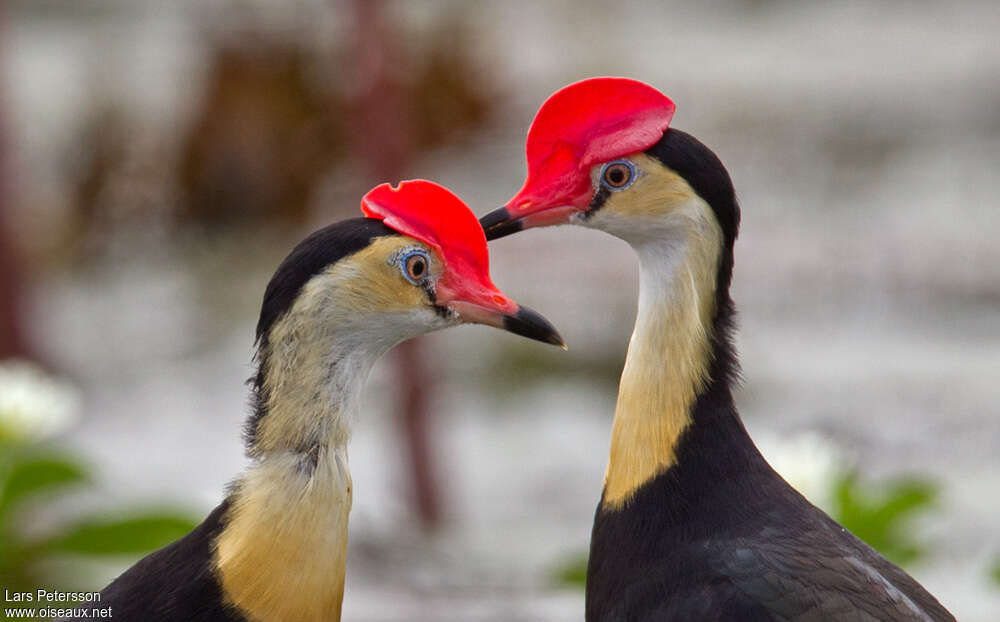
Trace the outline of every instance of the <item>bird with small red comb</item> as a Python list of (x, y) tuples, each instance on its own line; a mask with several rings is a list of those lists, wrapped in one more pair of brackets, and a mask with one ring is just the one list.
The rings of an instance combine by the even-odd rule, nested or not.
[(592, 78), (564, 87), (543, 103), (528, 131), (526, 183), (505, 206), (480, 219), (489, 240), (530, 228), (570, 223), (605, 231), (631, 244), (641, 263), (638, 311), (619, 388), (604, 486), (594, 521), (586, 586), (587, 622), (823, 620), (954, 620), (948, 611), (917, 582), (802, 497), (768, 465), (745, 430), (732, 398), (738, 365), (733, 343), (734, 307), (729, 291), (740, 212), (731, 180), (719, 157), (691, 135), (669, 127), (676, 107), (670, 99), (646, 83), (624, 78)]
[(361, 398), (367, 376), (379, 357), (400, 342), (425, 333), (469, 322), (489, 325), (547, 343), (563, 345), (559, 334), (542, 316), (508, 298), (490, 280), (486, 239), (473, 213), (457, 196), (435, 183), (420, 180), (376, 187), (361, 200), (365, 217), (343, 221), (318, 230), (296, 246), (278, 268), (265, 291), (256, 331), (257, 371), (253, 384), (253, 410), (245, 429), (249, 466), (235, 481), (223, 502), (190, 534), (140, 560), (100, 593), (100, 609), (109, 609), (115, 622), (327, 622), (339, 620), (344, 589), (347, 534), (353, 491), (346, 450), (353, 424), (363, 413)]

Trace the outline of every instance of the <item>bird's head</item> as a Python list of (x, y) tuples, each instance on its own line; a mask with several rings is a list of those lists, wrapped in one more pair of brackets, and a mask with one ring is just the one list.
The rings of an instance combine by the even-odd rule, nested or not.
[(292, 347), (299, 341), (323, 342), (323, 336), (336, 335), (337, 339), (372, 343), (373, 349), (384, 350), (406, 339), (460, 323), (482, 323), (555, 345), (563, 345), (559, 334), (545, 318), (504, 295), (490, 280), (486, 239), (472, 211), (449, 190), (425, 180), (402, 182), (396, 189), (385, 183), (371, 190), (362, 200), (362, 212), (368, 217), (343, 221), (320, 230), (303, 240), (281, 264), (266, 290), (256, 335), (262, 347)]
[(439, 185), (420, 180), (404, 182), (395, 188), (383, 183), (364, 196), (361, 207), (366, 217), (343, 221), (317, 231), (298, 244), (278, 268), (267, 287), (257, 328), (257, 373), (253, 382), (255, 408), (245, 430), (250, 455), (261, 456), (274, 451), (306, 451), (325, 439), (343, 440), (349, 427), (342, 415), (355, 411), (366, 376), (379, 357), (401, 341), (461, 323), (487, 324), (530, 338), (561, 346), (563, 341), (548, 320), (508, 298), (490, 280), (486, 239), (474, 214), (458, 197)]
[(703, 207), (691, 204), (699, 199), (712, 210), (730, 244), (737, 228), (738, 216), (730, 179), (718, 158), (706, 147), (683, 131), (668, 129), (676, 106), (670, 99), (646, 83), (624, 78), (592, 78), (572, 84), (554, 93), (543, 103), (529, 129), (526, 146), (528, 174), (522, 189), (505, 205), (480, 219), (489, 240), (534, 227), (574, 223), (600, 229), (634, 243), (657, 236)]

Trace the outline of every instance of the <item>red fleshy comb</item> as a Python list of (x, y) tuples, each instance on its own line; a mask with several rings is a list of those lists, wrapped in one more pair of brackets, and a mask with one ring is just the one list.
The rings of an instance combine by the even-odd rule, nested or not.
[(570, 205), (583, 209), (589, 200), (591, 184), (589, 170), (595, 164), (646, 150), (660, 140), (669, 125), (675, 109), (674, 102), (653, 87), (633, 79), (603, 77), (583, 80), (566, 86), (549, 97), (540, 108), (528, 132), (526, 148), (528, 175), (524, 186), (507, 205), (509, 212), (516, 214), (532, 207)]
[(447, 268), (436, 287), (439, 297), (444, 293), (448, 296), (493, 307), (516, 309), (517, 305), (501, 293), (492, 282), (489, 275), (489, 261), (486, 237), (474, 213), (461, 199), (443, 186), (424, 180), (402, 181), (396, 188), (387, 183), (375, 187), (362, 198), (361, 210), (367, 217), (381, 219), (385, 225), (398, 232), (427, 244), (438, 251)]

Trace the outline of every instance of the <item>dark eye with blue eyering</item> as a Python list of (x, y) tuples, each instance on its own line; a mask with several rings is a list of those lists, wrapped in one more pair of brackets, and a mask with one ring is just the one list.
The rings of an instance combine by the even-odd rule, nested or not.
[(425, 278), (429, 270), (429, 258), (425, 252), (416, 250), (407, 253), (400, 258), (400, 268), (406, 278), (412, 283), (417, 284)]
[(603, 166), (600, 176), (600, 183), (606, 187), (613, 191), (621, 190), (629, 186), (633, 180), (635, 175), (634, 165), (630, 162), (626, 160), (616, 160), (608, 163)]

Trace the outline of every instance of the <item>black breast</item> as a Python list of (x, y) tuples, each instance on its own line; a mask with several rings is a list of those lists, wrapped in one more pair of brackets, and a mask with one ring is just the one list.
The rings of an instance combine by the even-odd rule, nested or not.
[(677, 465), (641, 487), (632, 501), (619, 511), (597, 510), (593, 532), (587, 589), (587, 622), (721, 620), (914, 620), (950, 620), (954, 619), (924, 587), (804, 499), (766, 464), (754, 447), (733, 409), (726, 416), (723, 402), (710, 403), (712, 391), (699, 402), (701, 410), (679, 444)]

